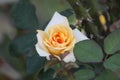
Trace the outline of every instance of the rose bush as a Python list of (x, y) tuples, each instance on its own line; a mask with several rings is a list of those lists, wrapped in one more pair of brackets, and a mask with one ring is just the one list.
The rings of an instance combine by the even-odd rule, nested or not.
[[(12, 67), (21, 74), (22, 78), (18, 79), (21, 80), (77, 80), (120, 80), (120, 28), (120, 24), (119, 26), (120, 20), (120, 14), (119, 16), (120, 10), (120, 0), (68, 0), (64, 1), (50, 0), (43, 0), (42, 2), (37, 0), (19, 0), (16, 5), (10, 4), (11, 5), (0, 6), (0, 9), (2, 13), (7, 15), (12, 21), (12, 25), (16, 27), (17, 31), (16, 36), (14, 40), (9, 39), (8, 35), (4, 35), (5, 39), (3, 41), (0, 45), (0, 56), (7, 61), (10, 65)], [(89, 39), (85, 36), (77, 29), (72, 30), (69, 25), (70, 24), (75, 26), (84, 30)], [(60, 14), (56, 12), (53, 17), (47, 26), (44, 26), (46, 22), (48, 22), (50, 15), (56, 10), (60, 12)], [(6, 71), (5, 76), (0, 74), (0, 80), (4, 80), (3, 76), (4, 77), (8, 75), (7, 70), (1, 68), (3, 72)], [(36, 38), (36, 29), (38, 33)], [(47, 28), (43, 30), (43, 26)], [(69, 23), (68, 22), (67, 18), (69, 19)], [(46, 62), (46, 58), (48, 59)], [(6, 26), (1, 26), (4, 27)]]
[[(51, 20), (44, 31), (40, 30), (37, 30), (38, 34), (37, 32), (37, 39), (38, 41), (36, 45), (35, 46), (38, 53), (41, 57), (46, 57), (48, 61), (49, 59), (50, 61), (50, 55), (54, 56), (55, 57), (61, 61), (62, 60), (67, 63), (70, 62), (74, 62), (76, 61), (73, 51), (73, 47), (74, 49), (75, 43), (76, 43), (80, 41), (88, 39), (88, 38), (77, 29), (72, 30), (69, 25), (68, 21), (66, 17), (61, 15), (57, 12), (55, 12)], [(62, 58), (59, 56), (66, 54), (64, 53), (69, 53)]]

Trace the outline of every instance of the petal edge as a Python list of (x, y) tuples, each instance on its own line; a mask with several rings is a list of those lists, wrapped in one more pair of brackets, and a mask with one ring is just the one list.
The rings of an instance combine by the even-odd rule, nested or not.
[(70, 53), (66, 56), (64, 57), (63, 61), (67, 63), (70, 62), (75, 62), (76, 60), (76, 59), (73, 52)]
[(50, 57), (50, 54), (44, 51), (40, 48), (38, 44), (36, 44), (35, 46), (37, 53), (38, 51), (39, 56), (44, 57), (48, 58), (46, 59), (49, 60), (50, 60), (49, 55)]
[(52, 18), (48, 24), (45, 30), (45, 32), (47, 32), (49, 28), (55, 25), (62, 24), (68, 26), (69, 26), (69, 24), (67, 18), (64, 16), (63, 16), (57, 12), (55, 12)]
[(76, 41), (77, 42), (84, 40), (87, 40), (88, 38), (81, 32), (77, 29), (74, 29), (73, 32), (74, 37), (75, 35)]

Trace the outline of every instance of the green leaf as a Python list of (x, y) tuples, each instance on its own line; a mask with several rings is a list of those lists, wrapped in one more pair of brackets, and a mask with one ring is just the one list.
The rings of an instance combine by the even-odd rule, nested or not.
[(50, 69), (45, 72), (41, 71), (39, 76), (39, 80), (55, 80), (53, 78), (54, 70), (52, 69)]
[(112, 72), (108, 70), (103, 71), (100, 75), (101, 76), (99, 76), (94, 80), (118, 80), (116, 75)]
[(35, 45), (36, 41), (36, 34), (34, 33), (30, 33), (28, 34), (27, 34), (23, 36), (21, 36), (13, 40), (10, 45), (10, 54), (14, 56), (19, 56), (24, 53), (25, 53), (30, 50), (31, 50), (31, 47), (32, 49)]
[(113, 71), (115, 71), (119, 69), (120, 69), (120, 54), (116, 54), (107, 59), (104, 63), (104, 67)]
[(28, 75), (32, 74), (36, 72), (40, 71), (40, 69), (44, 66), (46, 59), (44, 57), (40, 57), (36, 52), (34, 55), (30, 56), (27, 57), (26, 64), (26, 71)]
[(83, 69), (81, 70), (80, 70), (76, 72), (75, 73), (76, 80), (87, 80), (91, 79), (95, 77), (95, 75), (93, 71), (89, 69)]
[(102, 70), (103, 72), (103, 67), (104, 69), (103, 64), (102, 62), (100, 63), (92, 63), (91, 65), (94, 69), (95, 74), (100, 74), (101, 72)]
[[(4, 40), (0, 45), (0, 57), (4, 58), (10, 65), (16, 69), (17, 69), (17, 71), (21, 72), (19, 73), (24, 73), (25, 72), (24, 67), (25, 69), (24, 65), (23, 58), (19, 57), (16, 58), (16, 57), (10, 55), (9, 53), (9, 49), (10, 39), (9, 40), (7, 36), (5, 36)], [(19, 63), (18, 64), (18, 62), (19, 62)]]
[(11, 14), (13, 20), (16, 27), (20, 29), (35, 30), (39, 28), (40, 28), (39, 25), (39, 23), (37, 17), (35, 13), (35, 7), (31, 4), (29, 0), (20, 0), (18, 3), (13, 6)]
[(69, 17), (74, 14), (73, 10), (71, 9), (67, 9), (65, 10), (60, 12), (60, 14), (64, 16)]
[(107, 54), (113, 54), (117, 51), (120, 50), (120, 29), (116, 30), (107, 36), (104, 41), (104, 49)]
[(82, 62), (101, 62), (103, 58), (103, 53), (101, 48), (97, 43), (92, 40), (83, 40), (85, 41), (81, 41), (76, 44), (74, 49), (74, 53), (77, 59)]

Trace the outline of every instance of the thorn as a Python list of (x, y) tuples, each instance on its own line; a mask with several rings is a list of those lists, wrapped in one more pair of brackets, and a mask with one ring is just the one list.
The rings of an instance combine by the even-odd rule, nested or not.
[(86, 9), (86, 13), (90, 13), (88, 12), (92, 9), (88, 8), (90, 9)]
[(92, 18), (88, 18), (87, 16), (87, 21), (93, 23), (93, 19)]
[(80, 6), (80, 4), (77, 0), (76, 5)]

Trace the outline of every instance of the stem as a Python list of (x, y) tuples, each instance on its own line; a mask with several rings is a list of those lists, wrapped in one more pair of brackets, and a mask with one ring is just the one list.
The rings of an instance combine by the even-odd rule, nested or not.
[(103, 62), (107, 59), (109, 55), (107, 54), (106, 54), (103, 60)]
[(67, 70), (68, 74), (70, 74), (73, 80), (77, 80), (76, 79), (74, 75), (71, 71)]
[(67, 0), (69, 4), (70, 4), (74, 11), (76, 15), (76, 18), (79, 20), (83, 20), (81, 19), (85, 17), (85, 12), (86, 14), (85, 9), (82, 5), (80, 1), (76, 0)]

